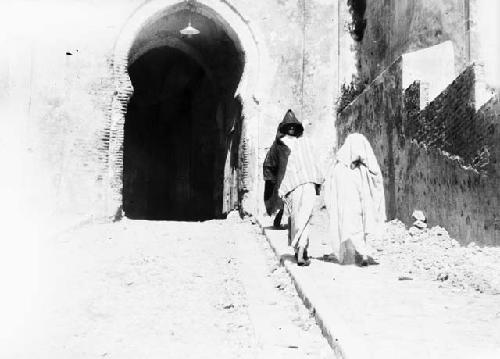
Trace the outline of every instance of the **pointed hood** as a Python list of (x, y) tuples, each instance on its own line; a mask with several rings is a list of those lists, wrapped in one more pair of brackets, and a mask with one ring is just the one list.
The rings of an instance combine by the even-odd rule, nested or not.
[(286, 113), (282, 121), (279, 125), (278, 127), (278, 131), (283, 134), (286, 134), (289, 127), (291, 126), (295, 126), (296, 128), (296, 136), (299, 137), (301, 136), (304, 130), (304, 127), (296, 117), (294, 113), (290, 108)]

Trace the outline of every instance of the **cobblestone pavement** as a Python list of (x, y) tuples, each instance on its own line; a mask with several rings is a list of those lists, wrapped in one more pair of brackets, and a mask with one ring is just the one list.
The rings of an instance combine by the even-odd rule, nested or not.
[(113, 224), (90, 225), (60, 236), (40, 249), (40, 287), (34, 312), (38, 314), (19, 336), (22, 340), (4, 350), (3, 356), (16, 358), (217, 358), (332, 358), (333, 353), (310, 314), (297, 296), (288, 276), (278, 265), (265, 239), (260, 235), (256, 226), (235, 219), (223, 221), (210, 221), (202, 223), (133, 221), (126, 220)]

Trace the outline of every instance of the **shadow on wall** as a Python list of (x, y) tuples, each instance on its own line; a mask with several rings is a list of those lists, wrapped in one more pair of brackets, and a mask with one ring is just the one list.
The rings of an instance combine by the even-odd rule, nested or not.
[(355, 41), (362, 41), (367, 23), (365, 17), (364, 19), (366, 8), (366, 0), (349, 0), (347, 2), (352, 19), (348, 26), (348, 30)]

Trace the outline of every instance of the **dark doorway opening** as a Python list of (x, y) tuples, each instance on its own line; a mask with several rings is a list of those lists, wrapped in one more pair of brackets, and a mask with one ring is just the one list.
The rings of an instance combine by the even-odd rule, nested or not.
[[(190, 45), (206, 60), (202, 63), (185, 52), (169, 46), (160, 46), (147, 51), (130, 64), (128, 71), (135, 91), (129, 102), (125, 122), (123, 172), (123, 206), (126, 217), (134, 219), (167, 220), (204, 220), (224, 217), (228, 211), (237, 207), (239, 174), (238, 161), (241, 133), (241, 103), (233, 96), (242, 72), (242, 62), (234, 45), (208, 18), (203, 18), (213, 29), (207, 28), (203, 37), (191, 40)], [(176, 21), (184, 22), (176, 17)]]

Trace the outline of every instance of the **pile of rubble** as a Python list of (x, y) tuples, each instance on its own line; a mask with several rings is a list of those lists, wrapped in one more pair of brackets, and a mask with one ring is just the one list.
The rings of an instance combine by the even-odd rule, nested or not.
[(443, 282), (443, 285), (450, 285), (457, 288), (470, 289), (489, 294), (500, 294), (500, 248), (492, 247), (481, 248), (473, 242), (466, 246), (462, 246), (450, 236), (444, 228), (437, 226), (429, 229), (422, 213), (414, 213), (415, 221), (414, 225), (407, 230), (402, 222), (396, 220), (386, 223), (385, 234), (381, 239), (373, 243), (377, 251), (377, 260), (391, 264), (406, 278), (423, 277)]

